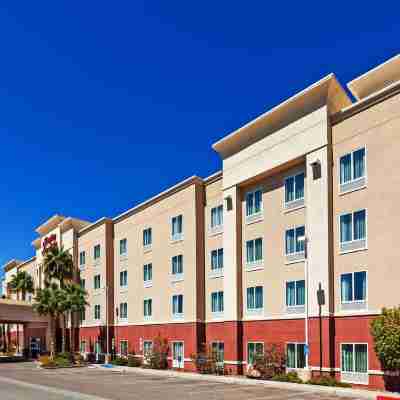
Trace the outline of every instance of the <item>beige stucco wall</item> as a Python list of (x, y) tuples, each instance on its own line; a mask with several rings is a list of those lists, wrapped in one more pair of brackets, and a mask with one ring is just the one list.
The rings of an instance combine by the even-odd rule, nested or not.
[[(223, 205), (222, 177), (211, 184), (206, 185), (205, 190), (206, 203), (204, 208), (205, 228), (205, 298), (206, 320), (211, 322), (217, 320), (213, 318), (211, 310), (211, 293), (213, 292), (224, 291), (224, 281), (225, 277), (211, 277), (211, 254), (212, 250), (216, 250), (223, 247), (223, 232), (215, 234), (216, 233), (211, 232), (211, 209), (218, 206)], [(218, 320), (223, 320), (222, 316)]]
[[(246, 186), (241, 189), (242, 223), (242, 250), (243, 302), (244, 320), (277, 318), (286, 317), (285, 282), (290, 281), (304, 279), (304, 261), (291, 264), (286, 264), (285, 253), (285, 231), (296, 226), (305, 225), (305, 207), (287, 212), (284, 209), (285, 188), (284, 179), (289, 176), (305, 171), (305, 162), (297, 166), (261, 180), (251, 185)], [(255, 239), (263, 237), (263, 256), (264, 260), (263, 269), (252, 271), (246, 271), (246, 241)], [(263, 193), (262, 197), (263, 203), (263, 220), (246, 224), (246, 193), (255, 189), (261, 189)], [(254, 316), (246, 315), (246, 288), (261, 285), (264, 287), (264, 315)], [(305, 192), (305, 202), (307, 205), (307, 192)], [(308, 179), (306, 175), (305, 182)]]
[[(83, 327), (91, 326), (95, 326), (106, 323), (106, 275), (107, 271), (106, 242), (106, 224), (102, 224), (97, 227), (79, 235), (78, 242), (78, 256), (81, 251), (86, 251), (85, 268), (79, 272), (81, 279), (85, 279), (85, 288), (88, 294), (87, 300), (90, 305), (86, 308), (86, 319), (82, 324)], [(101, 308), (101, 320), (99, 321), (94, 320), (94, 305), (99, 304)], [(94, 290), (94, 275), (101, 274), (101, 289)], [(101, 256), (99, 260), (94, 261), (94, 246), (99, 244), (101, 247)]]
[[(204, 295), (198, 292), (196, 281), (197, 264), (196, 211), (196, 185), (193, 184), (154, 203), (132, 215), (115, 222), (114, 227), (115, 238), (114, 243), (114, 252), (115, 308), (122, 302), (128, 302), (128, 321), (117, 321), (118, 325), (133, 324), (150, 324), (180, 322), (192, 322), (197, 320), (197, 301), (202, 301)], [(172, 320), (172, 298), (173, 294), (184, 294), (184, 318), (178, 321)], [(176, 242), (171, 241), (171, 218), (183, 214), (183, 240)], [(173, 283), (171, 262), (172, 256), (183, 254), (183, 281)], [(144, 288), (143, 275), (143, 264), (152, 263), (152, 287)], [(143, 251), (143, 230), (152, 227), (152, 244), (151, 251)], [(152, 298), (152, 316), (151, 320), (145, 320), (143, 314), (143, 302), (145, 298)], [(119, 282), (119, 272), (126, 269), (128, 273), (128, 289), (120, 289)], [(122, 259), (119, 254), (119, 241), (125, 238), (127, 239), (127, 256)]]
[[(367, 270), (368, 278), (367, 298), (368, 308), (367, 312), (373, 313), (378, 311), (384, 306), (393, 306), (399, 304), (398, 285), (400, 277), (397, 234), (400, 223), (400, 214), (398, 210), (398, 200), (400, 196), (400, 174), (398, 169), (400, 141), (400, 96), (398, 95), (357, 114), (333, 126), (333, 201), (334, 223), (333, 235), (334, 239), (334, 267), (335, 311), (340, 312), (340, 273)], [(368, 250), (339, 255), (339, 214), (356, 210), (367, 209), (367, 242)], [(339, 195), (339, 157), (356, 149), (366, 145), (367, 188), (343, 195)]]

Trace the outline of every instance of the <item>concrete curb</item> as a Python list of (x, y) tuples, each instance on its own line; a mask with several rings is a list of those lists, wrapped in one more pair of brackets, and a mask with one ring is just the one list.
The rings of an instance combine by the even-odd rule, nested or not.
[(400, 399), (400, 394), (367, 390), (346, 388), (332, 387), (313, 385), (291, 383), (271, 381), (251, 379), (245, 377), (231, 376), (201, 375), (203, 374), (187, 372), (179, 372), (171, 370), (157, 370), (134, 367), (122, 367), (116, 366), (110, 369), (103, 368), (101, 365), (94, 365), (98, 368), (112, 372), (140, 374), (145, 374), (154, 376), (179, 378), (220, 383), (243, 385), (261, 385), (267, 387), (313, 393), (320, 393), (334, 395), (341, 397), (353, 397), (359, 399), (371, 399), (376, 400), (377, 396), (388, 396), (394, 399)]

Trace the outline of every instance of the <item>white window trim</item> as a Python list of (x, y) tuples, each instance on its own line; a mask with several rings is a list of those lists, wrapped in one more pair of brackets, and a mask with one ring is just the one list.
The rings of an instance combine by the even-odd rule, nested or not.
[[(101, 245), (99, 244), (97, 244), (93, 246), (93, 263), (94, 265), (98, 265), (101, 261), (102, 257)], [(99, 246), (100, 248), (100, 256), (96, 258), (95, 257), (95, 250), (96, 246)]]
[(299, 368), (297, 367), (298, 361), (298, 345), (304, 345), (305, 347), (306, 343), (304, 342), (286, 342), (286, 353), (285, 355), (287, 359), (287, 346), (290, 344), (294, 344), (295, 346), (295, 363), (296, 367), (287, 367), (285, 368), (289, 371), (300, 370), (300, 371), (308, 368), (308, 355), (309, 354), (305, 355), (305, 367), (303, 368)]
[[(301, 205), (295, 208), (292, 208), (285, 210), (287, 212), (303, 208), (305, 207), (306, 181), (306, 175), (305, 171), (303, 171), (295, 174), (289, 175), (284, 178), (284, 195), (283, 208), (285, 209), (287, 205), (289, 205), (295, 202), (300, 200), (304, 200), (304, 205)], [(286, 202), (286, 181), (290, 179), (290, 178), (294, 178), (294, 193), (296, 193), (296, 185), (295, 180), (296, 176), (304, 174), (304, 193), (303, 197)]]
[[(171, 300), (171, 309), (172, 319), (177, 320), (185, 319), (184, 318), (184, 295), (179, 293), (177, 294), (172, 295)], [(174, 304), (173, 300), (174, 296), (182, 296), (182, 312), (180, 313), (174, 313), (173, 304)]]
[[(127, 301), (123, 301), (119, 303), (119, 321), (124, 322), (128, 320), (128, 303)], [(127, 313), (126, 317), (122, 317), (121, 314), (121, 304), (126, 304), (126, 309)]]
[[(101, 305), (99, 304), (95, 304), (93, 310), (93, 320), (96, 321), (100, 321), (101, 319)], [(99, 318), (96, 318), (96, 306), (100, 307), (99, 308)]]
[[(369, 377), (369, 347), (368, 343), (364, 342), (341, 342), (340, 345), (340, 373), (343, 374), (355, 375)], [(353, 347), (353, 370), (355, 370), (355, 345), (366, 345), (367, 347), (367, 372), (345, 371), (342, 368), (342, 346), (344, 345), (352, 345)], [(365, 383), (354, 380), (343, 379), (341, 375), (341, 380), (341, 381), (346, 383), (350, 383), (363, 385), (367, 385), (370, 383), (368, 382)], [(368, 378), (367, 381), (369, 380)]]
[[(263, 195), (263, 191), (262, 187), (258, 187), (253, 189), (246, 192), (245, 195), (245, 208), (244, 213), (246, 224), (250, 224), (258, 222), (263, 220), (264, 218), (264, 206)], [(258, 191), (262, 192), (261, 193), (261, 207), (259, 212), (248, 215), (247, 214), (247, 195), (252, 193), (255, 199), (255, 193)]]
[[(80, 270), (84, 270), (86, 265), (86, 250), (81, 250), (79, 253), (79, 268)], [(81, 253), (84, 253), (85, 254), (84, 259), (85, 259), (83, 264), (80, 263), (81, 259)]]
[(224, 224), (217, 225), (213, 227), (212, 226), (212, 210), (216, 208), (217, 209), (222, 206), (222, 212), (224, 211), (224, 207), (223, 204), (219, 204), (210, 208), (210, 215), (209, 234), (210, 236), (214, 236), (223, 233), (223, 228)]
[[(184, 366), (185, 361), (188, 361), (185, 358), (185, 348), (184, 341), (182, 340), (174, 340), (170, 342), (172, 344), (171, 349), (171, 354), (172, 364), (174, 364), (175, 359), (174, 358), (174, 348), (173, 344), (176, 343), (182, 343), (182, 351), (183, 355), (182, 359), (183, 365)], [(173, 368), (176, 368), (174, 365), (173, 366)], [(191, 362), (191, 359), (190, 360)]]
[[(356, 252), (361, 251), (368, 250), (368, 208), (361, 208), (356, 210), (340, 213), (338, 216), (338, 228), (339, 250), (339, 254), (344, 254)], [(354, 240), (354, 213), (365, 210), (365, 238), (363, 239)], [(351, 234), (352, 240), (348, 241), (341, 242), (341, 217), (350, 214), (351, 214), (352, 218), (351, 225)], [(365, 239), (365, 246), (361, 248), (352, 250), (344, 250), (346, 251), (341, 250), (341, 244), (347, 244), (357, 242)]]
[[(170, 231), (171, 239), (171, 243), (174, 243), (179, 242), (184, 240), (184, 216), (183, 214), (180, 214), (170, 217), (170, 221), (171, 233)], [(172, 230), (173, 223), (173, 219), (178, 217), (181, 216), (182, 218), (182, 231), (179, 233), (175, 233), (175, 235), (173, 235)]]
[[(341, 155), (337, 157), (338, 173), (338, 190), (339, 196), (354, 192), (355, 191), (361, 190), (366, 188), (368, 184), (367, 163), (367, 146), (366, 145), (356, 148), (356, 149)], [(353, 157), (354, 153), (361, 149), (365, 149), (365, 159), (364, 172), (365, 172), (364, 176), (356, 179), (353, 178), (354, 172)], [(341, 176), (341, 168), (340, 170), (341, 165), (340, 161), (342, 157), (344, 157), (349, 154), (351, 155), (351, 173), (352, 179), (347, 182), (343, 183), (340, 182)], [(341, 186), (346, 184), (353, 183), (364, 179), (365, 183), (363, 186), (353, 189), (345, 191), (341, 191)]]
[[(221, 292), (223, 293), (223, 298), (224, 296), (224, 290), (216, 290), (218, 291), (211, 292), (210, 296), (210, 300), (211, 312), (213, 318), (222, 318), (224, 314), (224, 309), (221, 311), (213, 311), (212, 308), (212, 296), (215, 292), (217, 295), (217, 301), (219, 306), (218, 295), (218, 293)], [(223, 304), (225, 307), (224, 301), (225, 303), (225, 297), (223, 300)]]
[(286, 228), (284, 234), (284, 239), (283, 237), (284, 243), (284, 247), (285, 257), (292, 256), (300, 255), (304, 257), (291, 261), (285, 261), (286, 266), (287, 265), (302, 262), (306, 261), (305, 260), (305, 250), (300, 252), (294, 251), (296, 252), (291, 253), (287, 253), (286, 248), (286, 232), (290, 230), (294, 230), (295, 236), (295, 248), (297, 243), (296, 240), (296, 229), (299, 228), (304, 227), (305, 233), (306, 235), (307, 233), (305, 224), (301, 224), (303, 225), (293, 225)]
[[(152, 263), (148, 263), (143, 265), (143, 283), (145, 288), (152, 287), (152, 285), (153, 279), (147, 280), (144, 279), (144, 267), (147, 265), (152, 265)], [(153, 268), (152, 270), (152, 278), (153, 276)]]
[[(124, 289), (128, 288), (128, 272), (125, 268), (124, 270), (120, 271), (119, 276), (119, 285), (120, 289)], [(125, 285), (121, 285), (121, 274), (124, 274), (122, 273), (126, 272), (126, 283)]]
[[(99, 292), (102, 288), (102, 283), (101, 274), (97, 274), (93, 276), (93, 289), (95, 293)], [(94, 287), (96, 286), (95, 283), (96, 279), (94, 279), (98, 276), (99, 278), (99, 286), (98, 288)]]
[[(224, 254), (223, 247), (217, 247), (219, 248), (215, 248), (210, 251), (210, 269), (211, 273), (215, 272), (216, 273), (222, 271), (223, 273), (224, 266), (212, 269), (212, 255), (213, 251), (216, 251), (217, 253), (217, 264), (219, 264), (219, 259), (218, 250), (222, 249), (222, 250)], [(222, 257), (222, 264), (223, 266), (224, 255)]]
[[(153, 317), (153, 298), (151, 297), (147, 297), (143, 299), (143, 316), (144, 320), (151, 320)], [(151, 303), (151, 314), (149, 315), (145, 315), (145, 309), (144, 305), (145, 301), (149, 301), (150, 299)]]
[[(245, 263), (245, 267), (246, 271), (252, 271), (259, 270), (264, 268), (264, 256), (265, 252), (264, 245), (264, 236), (259, 236), (253, 239), (249, 239), (244, 242), (244, 248), (243, 252), (244, 252)], [(251, 241), (254, 242), (254, 255), (255, 253), (255, 242), (258, 238), (262, 240), (262, 259), (249, 262), (247, 260), (247, 243)]]
[[(119, 240), (119, 252), (118, 252), (120, 260), (121, 259), (126, 259), (128, 256), (128, 242), (127, 238), (123, 238)], [(124, 239), (126, 242), (126, 249), (124, 253), (122, 253), (120, 252), (121, 248), (121, 243)]]
[[(362, 270), (350, 272), (346, 272), (340, 273), (339, 279), (339, 283), (340, 303), (343, 304), (367, 304), (368, 300), (368, 271), (364, 269)], [(365, 272), (366, 274), (366, 298), (363, 300), (354, 300), (355, 287), (354, 274), (357, 272)], [(352, 277), (352, 296), (353, 300), (351, 301), (342, 301), (341, 290), (341, 281), (342, 275), (346, 275), (351, 273)]]
[[(246, 313), (246, 314), (251, 315), (261, 315), (264, 313), (265, 299), (265, 294), (264, 285), (259, 285), (255, 284), (257, 285), (246, 287), (245, 295)], [(263, 303), (262, 307), (258, 308), (248, 308), (247, 289), (252, 288), (256, 289), (255, 288), (257, 287), (262, 287), (263, 291), (262, 290), (263, 295), (262, 302)], [(254, 291), (254, 299), (255, 301), (255, 296), (256, 294), (254, 289)]]
[(142, 242), (143, 242), (144, 236), (144, 232), (150, 229), (151, 229), (151, 243), (146, 245), (143, 243), (143, 250), (144, 252), (148, 252), (152, 250), (153, 238), (153, 236), (152, 227), (147, 227), (142, 230)]
[(245, 364), (249, 367), (253, 365), (249, 363), (249, 344), (255, 344), (253, 345), (262, 344), (263, 348), (263, 354), (265, 350), (265, 346), (264, 342), (260, 341), (249, 341), (247, 342), (246, 351), (246, 359)]
[[(295, 294), (296, 292), (297, 286), (297, 282), (300, 281), (305, 281), (304, 277), (303, 279), (285, 280), (284, 283), (284, 302), (286, 309), (295, 309), (304, 308), (306, 304), (307, 300), (307, 292), (306, 283), (305, 286), (305, 304), (301, 305), (297, 305), (297, 304), (293, 306), (287, 305), (287, 296), (286, 287), (287, 283), (294, 282), (295, 282)], [(289, 342), (292, 343), (294, 342)]]

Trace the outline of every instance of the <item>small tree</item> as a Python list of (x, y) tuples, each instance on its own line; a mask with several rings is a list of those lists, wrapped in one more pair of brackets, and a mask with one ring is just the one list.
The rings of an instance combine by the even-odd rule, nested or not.
[(285, 371), (285, 353), (282, 345), (276, 344), (270, 344), (265, 347), (264, 353), (256, 354), (253, 369), (259, 372), (261, 378), (266, 379), (271, 379), (273, 376), (281, 374)]
[(159, 334), (153, 341), (153, 345), (151, 351), (146, 356), (146, 361), (151, 368), (156, 369), (168, 369), (168, 350), (169, 348), (167, 339), (161, 337)]
[(400, 307), (395, 307), (393, 308), (383, 308), (382, 313), (371, 322), (371, 333), (374, 339), (374, 348), (384, 370), (398, 373), (400, 370)]
[(16, 274), (12, 275), (11, 280), (9, 284), (9, 287), (17, 293), (17, 299), (20, 300), (19, 294), (21, 293), (22, 295), (22, 300), (25, 301), (26, 299), (26, 293), (33, 293), (34, 291), (34, 286), (32, 277), (25, 271), (18, 271)]

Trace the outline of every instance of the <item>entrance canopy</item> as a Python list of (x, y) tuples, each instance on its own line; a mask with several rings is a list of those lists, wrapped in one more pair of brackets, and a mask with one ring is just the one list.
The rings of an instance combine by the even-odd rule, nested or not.
[(13, 300), (9, 299), (0, 299), (0, 323), (18, 324), (19, 323), (48, 323), (48, 317), (40, 316), (36, 313), (33, 310), (32, 304), (22, 301)]

